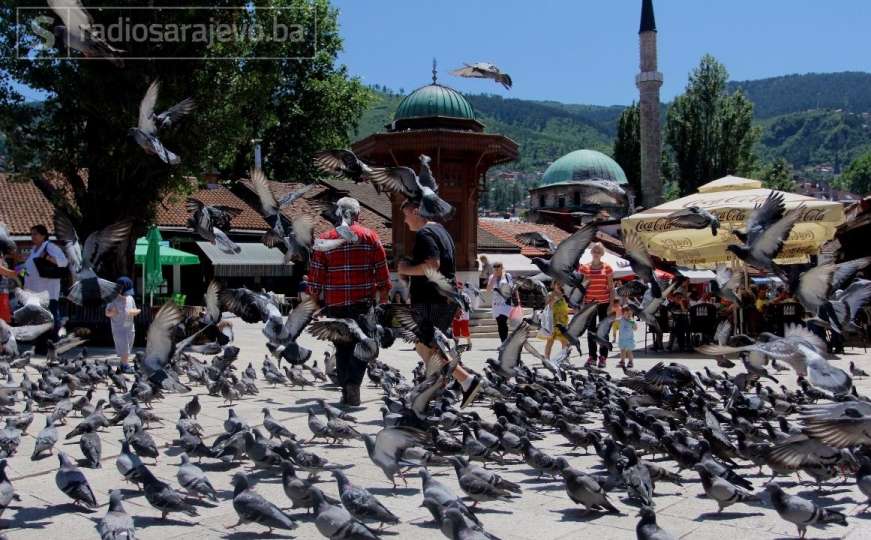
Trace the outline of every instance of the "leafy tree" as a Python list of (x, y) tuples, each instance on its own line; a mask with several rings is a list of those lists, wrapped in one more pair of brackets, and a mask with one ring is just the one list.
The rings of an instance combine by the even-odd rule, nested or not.
[(616, 162), (620, 165), (627, 177), (629, 186), (636, 195), (641, 195), (641, 153), (640, 130), (640, 109), (638, 103), (634, 103), (626, 108), (618, 119), (617, 132), (613, 147), (613, 155)]
[(764, 187), (774, 190), (790, 192), (794, 191), (797, 187), (793, 177), (792, 167), (784, 158), (779, 158), (768, 164), (760, 170), (759, 175)]
[(683, 194), (692, 193), (698, 185), (729, 174), (749, 174), (755, 162), (753, 147), (758, 137), (758, 129), (752, 126), (753, 104), (739, 91), (729, 95), (726, 90), (728, 74), (724, 66), (710, 55), (705, 55), (698, 66), (691, 74), (684, 94), (677, 97), (668, 110), (666, 125), (666, 141), (671, 147), (676, 166), (676, 179)]
[(866, 153), (853, 161), (840, 177), (838, 184), (844, 188), (852, 192), (863, 196), (871, 194), (871, 153)]
[[(233, 25), (240, 30), (260, 28), (270, 32), (275, 22), (291, 29), (300, 39), (256, 39), (125, 42), (118, 44), (128, 59), (119, 68), (104, 60), (77, 61), (59, 60), (53, 46), (46, 51), (29, 48), (30, 54), (46, 54), (48, 60), (32, 61), (16, 58), (16, 36), (20, 32), (27, 37), (36, 17), (53, 15), (48, 9), (16, 12), (16, 7), (46, 6), (41, 0), (15, 0), (0, 6), (0, 130), (7, 134), (8, 167), (24, 177), (38, 178), (47, 171), (56, 171), (68, 179), (71, 188), (70, 199), (84, 234), (123, 217), (133, 217), (142, 227), (151, 217), (155, 203), (169, 192), (187, 187), (186, 176), (198, 177), (206, 171), (218, 171), (221, 176), (235, 178), (246, 173), (252, 162), (251, 138), (263, 138), (267, 172), (277, 179), (306, 179), (312, 174), (311, 153), (321, 147), (346, 145), (348, 133), (367, 104), (368, 90), (335, 62), (341, 47), (336, 12), (326, 0), (259, 0), (246, 3), (247, 9), (217, 9), (129, 10), (121, 12), (134, 25)], [(183, 160), (180, 166), (172, 167), (145, 153), (127, 137), (128, 128), (137, 124), (139, 102), (152, 80), (162, 82), (157, 111), (190, 96), (196, 101), (196, 110), (172, 129), (160, 133), (161, 140)], [(44, 92), (47, 98), (38, 104), (27, 104), (18, 89), (23, 85)], [(116, 22), (120, 12), (103, 9), (90, 11), (97, 24), (107, 25)], [(125, 0), (105, 0), (88, 4), (123, 8), (132, 4)], [(209, 0), (208, 7), (239, 7), (238, 1)], [(37, 39), (24, 39), (24, 45), (37, 47)], [(195, 60), (164, 60), (168, 57), (187, 57)], [(255, 60), (256, 57), (287, 58), (283, 60)], [(235, 60), (203, 60), (209, 58), (239, 58)], [(58, 21), (49, 19), (49, 29)]]

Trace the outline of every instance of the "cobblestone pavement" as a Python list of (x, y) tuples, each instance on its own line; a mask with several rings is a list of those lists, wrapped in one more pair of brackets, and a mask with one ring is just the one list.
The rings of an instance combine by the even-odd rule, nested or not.
[[(309, 516), (295, 514), (300, 523), (296, 531), (266, 535), (264, 527), (248, 524), (232, 530), (226, 528), (237, 521), (232, 505), (231, 474), (236, 470), (250, 470), (250, 464), (228, 466), (205, 459), (202, 466), (219, 493), (220, 504), (198, 503), (199, 517), (172, 514), (164, 521), (132, 484), (124, 484), (113, 462), (120, 450), (121, 427), (113, 427), (102, 435), (103, 452), (102, 469), (83, 469), (101, 506), (90, 514), (77, 507), (56, 487), (54, 477), (58, 464), (56, 456), (30, 461), (34, 438), (44, 424), (43, 414), (38, 413), (16, 455), (9, 460), (8, 474), (22, 500), (4, 513), (0, 525), (10, 539), (67, 539), (96, 537), (95, 524), (107, 509), (109, 488), (122, 488), (127, 512), (134, 516), (138, 538), (168, 540), (174, 538), (321, 538)], [(509, 503), (483, 503), (477, 512), (488, 531), (503, 539), (525, 539), (594, 538), (598, 540), (635, 538), (637, 507), (627, 502), (622, 491), (610, 495), (622, 514), (586, 514), (568, 499), (561, 481), (539, 479), (525, 463), (512, 462), (497, 468), (499, 473), (523, 486), (522, 496)], [(659, 484), (655, 501), (659, 524), (678, 538), (708, 539), (796, 537), (796, 527), (781, 520), (770, 507), (737, 505), (716, 516), (716, 503), (703, 497), (696, 473), (684, 472), (685, 485)], [(403, 522), (384, 530), (383, 538), (443, 538), (425, 509), (421, 507), (420, 481), (416, 473), (409, 476), (408, 486), (393, 490), (381, 471), (370, 462), (361, 441), (353, 441), (346, 447), (313, 446), (332, 461), (354, 465), (346, 472), (354, 483), (371, 489)], [(232, 405), (241, 418), (254, 425), (262, 422), (261, 408), (270, 407), (274, 417), (303, 438), (311, 436), (306, 423), (306, 407), (320, 397), (337, 403), (339, 395), (336, 389), (321, 386), (303, 390), (269, 386), (259, 380), (260, 394)], [(788, 490), (843, 509), (848, 515), (848, 528), (810, 529), (809, 537), (871, 539), (871, 513), (863, 513), (864, 505), (853, 478), (828, 484), (820, 497), (809, 483), (796, 486), (794, 477), (784, 480)], [(154, 411), (167, 420), (149, 431), (161, 447), (161, 454), (153, 468), (156, 475), (175, 486), (179, 449), (171, 448), (178, 411), (191, 395), (172, 395), (154, 405)], [(236, 321), (236, 345), (243, 350), (237, 362), (243, 369), (250, 360), (258, 370), (266, 350), (258, 327)], [(220, 433), (229, 408), (219, 398), (209, 397), (203, 387), (195, 387), (192, 393), (200, 396), (203, 408), (198, 420), (207, 432), (207, 445)], [(381, 389), (366, 385), (363, 390), (364, 406), (357, 413), (359, 430), (375, 434), (380, 428)], [(548, 453), (565, 456), (578, 470), (594, 470), (599, 466), (597, 457), (570, 451), (561, 437), (550, 434), (536, 445)], [(257, 490), (281, 507), (291, 506), (282, 489), (278, 473), (256, 472)], [(418, 359), (407, 344), (398, 343), (393, 348), (382, 351), (380, 359), (408, 373)], [(640, 354), (635, 367), (645, 369), (665, 358), (686, 363), (692, 370), (716, 364), (692, 355), (653, 356)], [(478, 339), (463, 361), (479, 369), (487, 357), (495, 357), (496, 339)], [(62, 439), (79, 421), (72, 416), (66, 426), (60, 427), (61, 439), (56, 447), (77, 458), (81, 456), (77, 439)], [(871, 355), (861, 349), (850, 349), (836, 364), (846, 369), (849, 359), (871, 372)], [(300, 341), (315, 351), (313, 358), (321, 358), (328, 346), (305, 335)], [(439, 479), (460, 493), (453, 470), (438, 468)], [(755, 475), (755, 468), (742, 469), (759, 491), (768, 478)], [(321, 488), (332, 495), (337, 492), (333, 479), (323, 474)], [(860, 393), (871, 394), (871, 379), (856, 380)], [(794, 374), (783, 372), (780, 379), (791, 387), (795, 385)], [(483, 403), (473, 408), (489, 419), (493, 416)], [(94, 395), (94, 401), (107, 394), (102, 385)], [(618, 376), (612, 360), (608, 370)]]

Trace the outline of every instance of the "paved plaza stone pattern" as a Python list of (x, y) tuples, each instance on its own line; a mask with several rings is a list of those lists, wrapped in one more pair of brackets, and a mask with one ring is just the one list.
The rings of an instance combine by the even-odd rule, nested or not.
[[(231, 475), (239, 469), (253, 474), (258, 492), (285, 509), (291, 506), (281, 487), (280, 471), (255, 471), (250, 462), (228, 465), (206, 458), (201, 465), (219, 494), (219, 504), (195, 501), (199, 517), (173, 513), (164, 521), (132, 484), (123, 482), (114, 462), (120, 450), (121, 426), (102, 433), (102, 469), (82, 468), (101, 506), (90, 514), (74, 504), (55, 486), (56, 454), (30, 461), (35, 436), (44, 424), (44, 415), (38, 412), (15, 456), (9, 459), (8, 475), (21, 499), (3, 514), (0, 526), (9, 539), (71, 539), (96, 537), (95, 523), (106, 513), (109, 489), (122, 488), (126, 512), (134, 517), (138, 538), (167, 540), (175, 538), (321, 538), (310, 516), (295, 510), (289, 511), (300, 524), (296, 531), (276, 531), (269, 537), (264, 527), (249, 523), (232, 530), (226, 528), (238, 521), (232, 506)], [(621, 514), (587, 513), (569, 500), (561, 480), (541, 479), (523, 462), (513, 461), (491, 467), (509, 480), (522, 484), (522, 496), (511, 501), (482, 503), (476, 511), (487, 531), (505, 540), (591, 538), (598, 540), (635, 538), (638, 508), (619, 490), (609, 495)], [(655, 500), (658, 524), (678, 538), (707, 539), (760, 539), (796, 537), (796, 527), (780, 519), (770, 505), (735, 505), (716, 516), (717, 503), (704, 497), (697, 472), (683, 471), (683, 487), (662, 482), (657, 485)], [(352, 465), (346, 472), (353, 483), (370, 489), (402, 522), (384, 529), (382, 538), (443, 538), (426, 509), (421, 507), (420, 479), (414, 470), (409, 473), (407, 488), (400, 479), (396, 490), (369, 459), (362, 441), (352, 441), (344, 447), (315, 444), (308, 446), (333, 462)], [(148, 458), (144, 461), (158, 477), (176, 487), (179, 448), (172, 448), (178, 411), (196, 393), (204, 407), (197, 421), (204, 427), (207, 446), (221, 431), (229, 410), (220, 397), (209, 396), (204, 387), (196, 386), (191, 393), (170, 395), (154, 404), (154, 412), (166, 419), (163, 425), (154, 425), (150, 432), (161, 448), (156, 464)], [(270, 407), (273, 417), (306, 441), (310, 437), (306, 409), (317, 397), (338, 403), (339, 390), (324, 385), (300, 389), (269, 385), (258, 379), (259, 395), (232, 404), (239, 416), (253, 426), (262, 423), (262, 407)], [(848, 528), (809, 529), (808, 538), (871, 539), (871, 513), (866, 511), (853, 477), (828, 482), (819, 496), (805, 475), (803, 484), (796, 486), (794, 477), (781, 479), (788, 492), (840, 507), (848, 516)], [(240, 370), (251, 361), (258, 370), (266, 352), (259, 325), (247, 325), (234, 318)], [(573, 467), (585, 471), (600, 471), (600, 460), (594, 455), (572, 450), (560, 435), (547, 431), (545, 439), (534, 444), (549, 454), (565, 456)], [(363, 407), (356, 411), (358, 430), (375, 434), (381, 427), (382, 389), (364, 384)], [(418, 359), (408, 344), (398, 342), (392, 348), (381, 351), (380, 360), (409, 374)], [(682, 362), (694, 370), (716, 366), (715, 362), (691, 355), (639, 355), (635, 368), (646, 369), (662, 359)], [(485, 359), (496, 356), (497, 339), (478, 339), (462, 359), (471, 367), (482, 370)], [(71, 414), (66, 425), (59, 427), (60, 439), (56, 449), (81, 459), (77, 438), (65, 441), (63, 437), (80, 421)], [(846, 370), (849, 360), (871, 372), (871, 355), (862, 349), (851, 349), (835, 363)], [(452, 467), (433, 467), (432, 471), (457, 494), (461, 493)], [(304, 334), (299, 341), (314, 350), (313, 358), (321, 359), (330, 346)], [(754, 491), (761, 491), (769, 476), (757, 476), (755, 466), (739, 470), (754, 484)], [(338, 494), (334, 479), (323, 473), (319, 487), (332, 496)], [(471, 407), (488, 420), (495, 420), (485, 401)], [(871, 379), (855, 380), (859, 392), (871, 396)], [(795, 373), (783, 372), (778, 377), (790, 387), (795, 387)], [(613, 357), (607, 370), (614, 376), (621, 376)], [(94, 401), (108, 394), (103, 385), (94, 394)], [(601, 426), (601, 416), (593, 416), (593, 426)], [(536, 363), (530, 355), (523, 355), (526, 363)], [(91, 355), (110, 353), (95, 349)], [(535, 344), (540, 350), (544, 343), (536, 339)], [(29, 366), (31, 379), (38, 373)]]

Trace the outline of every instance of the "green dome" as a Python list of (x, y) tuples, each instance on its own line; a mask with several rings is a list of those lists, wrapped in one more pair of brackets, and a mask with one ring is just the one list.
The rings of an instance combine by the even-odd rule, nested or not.
[(468, 101), (458, 92), (448, 87), (437, 84), (431, 84), (417, 89), (403, 99), (400, 103), (395, 113), (394, 120), (422, 117), (444, 117), (470, 119), (475, 120), (474, 112)]
[(583, 149), (571, 152), (558, 159), (547, 168), (542, 179), (542, 186), (565, 182), (589, 180), (593, 179), (610, 180), (620, 184), (627, 184), (627, 179), (625, 173), (616, 161), (601, 152)]

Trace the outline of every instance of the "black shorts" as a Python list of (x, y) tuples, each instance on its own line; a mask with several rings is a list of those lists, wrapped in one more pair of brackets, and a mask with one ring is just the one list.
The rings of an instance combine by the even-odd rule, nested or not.
[(432, 344), (434, 337), (434, 328), (437, 328), (446, 335), (451, 336), (452, 334), (451, 329), (452, 323), (457, 307), (455, 304), (412, 304), (411, 307), (417, 316), (420, 333), (419, 337), (424, 344)]

